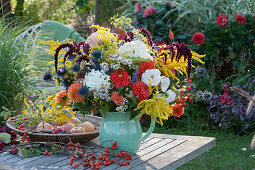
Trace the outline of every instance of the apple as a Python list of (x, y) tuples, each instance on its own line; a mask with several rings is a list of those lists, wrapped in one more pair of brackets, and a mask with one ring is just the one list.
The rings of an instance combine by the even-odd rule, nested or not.
[(75, 118), (73, 119), (71, 119), (71, 123), (73, 123), (77, 128), (81, 122), (79, 119)]
[(51, 131), (55, 131), (56, 133), (59, 132), (64, 132), (65, 131), (63, 127), (59, 126), (54, 126), (56, 127), (53, 127), (49, 130)]
[(94, 132), (95, 128), (93, 124), (91, 122), (85, 121), (87, 122), (82, 122), (84, 123), (80, 124), (80, 127), (83, 127), (85, 130), (85, 132)]
[(53, 126), (52, 125), (48, 123), (44, 123), (44, 129), (43, 127), (43, 123), (42, 122), (38, 124), (36, 128), (36, 131), (46, 130), (50, 130)]
[(85, 132), (84, 128), (80, 127), (75, 127), (73, 128), (72, 128), (70, 132), (71, 134), (80, 133), (85, 133)]
[(66, 123), (62, 125), (62, 127), (66, 132), (70, 132), (73, 127), (74, 129), (75, 125), (72, 123)]

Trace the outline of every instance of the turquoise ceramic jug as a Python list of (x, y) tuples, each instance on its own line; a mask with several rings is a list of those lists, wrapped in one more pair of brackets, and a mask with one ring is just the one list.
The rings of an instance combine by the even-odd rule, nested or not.
[(150, 136), (154, 129), (155, 125), (154, 121), (151, 120), (151, 124), (149, 129), (147, 133), (143, 136), (142, 135), (142, 130), (140, 122), (140, 117), (131, 119), (131, 112), (105, 112), (107, 113), (103, 115), (103, 120), (99, 134), (100, 140), (101, 145), (105, 146), (110, 147), (114, 141), (117, 141), (117, 145), (119, 146), (120, 150), (125, 151), (132, 153), (136, 153), (138, 150), (142, 141), (143, 141)]

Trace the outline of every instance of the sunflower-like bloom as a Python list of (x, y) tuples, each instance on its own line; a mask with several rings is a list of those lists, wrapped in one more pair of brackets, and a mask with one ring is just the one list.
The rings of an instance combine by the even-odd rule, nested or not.
[(140, 110), (140, 114), (136, 117), (140, 117), (142, 114), (146, 113), (146, 114), (151, 116), (153, 121), (154, 119), (156, 122), (161, 124), (162, 127), (163, 125), (163, 120), (168, 120), (172, 112), (172, 110), (169, 103), (163, 98), (161, 98), (156, 95), (153, 95), (155, 96), (151, 99), (142, 100), (138, 105), (136, 109), (134, 110)]

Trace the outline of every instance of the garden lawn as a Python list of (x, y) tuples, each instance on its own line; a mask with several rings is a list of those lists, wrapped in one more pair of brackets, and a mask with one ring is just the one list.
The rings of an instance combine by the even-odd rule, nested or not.
[[(245, 169), (255, 169), (255, 150), (250, 150), (250, 143), (253, 136), (238, 136), (233, 134), (233, 133), (221, 131), (212, 131), (206, 130), (208, 131), (197, 130), (173, 129), (155, 128), (154, 133), (160, 133), (180, 135), (200, 136), (215, 137), (216, 139), (216, 146), (184, 165), (177, 169), (179, 170), (194, 169), (236, 169), (240, 170)], [(246, 151), (241, 150), (246, 147)]]

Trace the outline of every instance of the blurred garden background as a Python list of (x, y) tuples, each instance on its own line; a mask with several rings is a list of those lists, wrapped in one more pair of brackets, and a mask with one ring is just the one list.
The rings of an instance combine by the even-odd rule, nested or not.
[[(35, 97), (40, 93), (36, 87), (37, 81), (31, 81), (31, 75), (41, 77), (45, 71), (43, 65), (31, 64), (31, 59), (26, 54), (19, 52), (25, 48), (22, 44), (12, 47), (17, 36), (30, 27), (46, 20), (53, 20), (58, 21), (74, 29), (85, 39), (91, 32), (89, 26), (96, 24), (110, 26), (109, 19), (117, 13), (124, 16), (129, 17), (133, 20), (133, 26), (149, 29), (155, 44), (173, 43), (169, 36), (170, 28), (175, 36), (175, 41), (189, 44), (190, 48), (200, 54), (205, 54), (204, 64), (194, 63), (196, 67), (191, 74), (192, 84), (192, 101), (188, 102), (186, 111), (180, 118), (172, 117), (161, 126), (156, 127), (155, 132), (160, 133), (209, 136), (216, 137), (216, 146), (208, 152), (184, 165), (178, 169), (255, 169), (255, 151), (250, 149), (250, 143), (255, 131), (255, 107), (251, 109), (248, 115), (246, 111), (250, 101), (233, 91), (229, 87), (235, 87), (245, 90), (251, 96), (255, 96), (255, 0), (176, 0), (172, 1), (166, 0), (39, 0), (1, 0), (0, 39), (0, 102), (1, 120), (6, 119), (8, 110), (16, 113), (23, 100), (19, 90), (7, 83), (11, 81), (21, 89)], [(30, 56), (34, 55), (32, 63), (41, 63), (40, 57), (30, 51)], [(149, 124), (149, 119), (145, 117), (141, 120), (145, 131)]]

